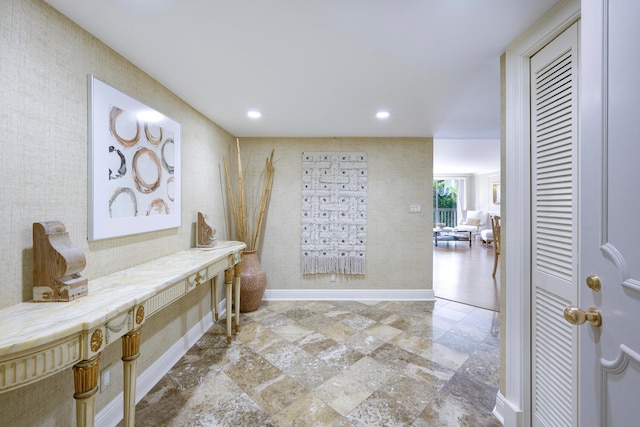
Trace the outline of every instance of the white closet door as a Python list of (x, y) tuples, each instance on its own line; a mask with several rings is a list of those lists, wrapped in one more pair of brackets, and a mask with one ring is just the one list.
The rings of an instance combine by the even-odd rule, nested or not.
[(532, 286), (532, 409), (534, 426), (577, 426), (577, 330), (563, 319), (563, 309), (577, 300), (576, 278), (578, 269), (577, 212), (578, 108), (578, 24), (577, 22), (531, 58), (531, 184), (532, 257), (531, 262)]

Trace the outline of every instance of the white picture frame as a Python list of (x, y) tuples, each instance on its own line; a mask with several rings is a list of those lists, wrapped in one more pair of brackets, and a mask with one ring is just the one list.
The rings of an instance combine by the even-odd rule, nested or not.
[(89, 135), (88, 158), (88, 240), (92, 241), (165, 229), (181, 227), (181, 165), (180, 161), (181, 127), (179, 123), (112, 87), (90, 74), (88, 78), (89, 94), (88, 123)]
[(491, 190), (492, 203), (495, 205), (500, 205), (501, 203), (501, 183), (499, 182), (493, 182), (492, 184), (491, 182), (491, 187), (490, 192)]

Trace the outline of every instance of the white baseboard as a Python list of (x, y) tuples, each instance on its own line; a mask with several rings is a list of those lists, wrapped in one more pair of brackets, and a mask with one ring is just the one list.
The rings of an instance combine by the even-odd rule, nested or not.
[[(209, 312), (197, 323), (181, 338), (175, 343), (147, 369), (138, 376), (136, 386), (136, 404), (140, 401), (162, 378), (213, 325), (213, 313)], [(123, 402), (123, 392), (121, 392), (96, 415), (95, 421), (95, 425), (99, 427), (115, 427), (123, 418), (124, 405)], [(218, 304), (219, 317), (226, 315), (226, 301), (224, 300)]]
[(514, 406), (498, 391), (496, 398), (496, 405), (494, 408), (493, 413), (505, 427), (523, 427), (523, 412)]
[(300, 301), (315, 300), (342, 300), (365, 301), (436, 301), (433, 289), (290, 289), (266, 289), (264, 299), (268, 301), (285, 300), (296, 300)]
[(504, 410), (505, 400), (499, 390), (496, 397), (496, 404), (493, 410), (493, 414), (500, 422), (504, 427)]

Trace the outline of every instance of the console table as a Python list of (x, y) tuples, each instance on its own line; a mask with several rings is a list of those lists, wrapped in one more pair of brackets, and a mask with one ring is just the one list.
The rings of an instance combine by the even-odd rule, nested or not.
[[(133, 426), (135, 413), (135, 393), (141, 329), (146, 319), (206, 282), (212, 286), (214, 312), (217, 320), (217, 287), (218, 275), (223, 272), (226, 289), (226, 309), (227, 343), (231, 342), (232, 318), (238, 331), (239, 325), (241, 252), (246, 247), (245, 243), (228, 241), (211, 248), (186, 250), (90, 281), (88, 295), (70, 302), (41, 303), (25, 302), (0, 310), (0, 393), (33, 383), (68, 368), (73, 368), (76, 405), (76, 426), (93, 426), (95, 413), (95, 394), (98, 388), (99, 360), (104, 348), (120, 338), (122, 342), (122, 357), (124, 369), (124, 426)], [(231, 312), (234, 299), (235, 312)]]

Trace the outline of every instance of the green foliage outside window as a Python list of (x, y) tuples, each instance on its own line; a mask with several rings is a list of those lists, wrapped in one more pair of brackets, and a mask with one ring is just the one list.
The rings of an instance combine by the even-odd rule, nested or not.
[(456, 227), (456, 217), (455, 212), (450, 211), (453, 210), (457, 207), (457, 184), (456, 180), (433, 180), (433, 196), (434, 218), (434, 224), (441, 223), (448, 227)]
[(446, 185), (452, 182), (450, 181), (448, 182), (444, 180), (433, 180), (434, 208), (436, 205), (436, 196), (437, 198), (437, 206), (440, 208), (455, 208), (457, 201), (457, 187), (454, 185)]

